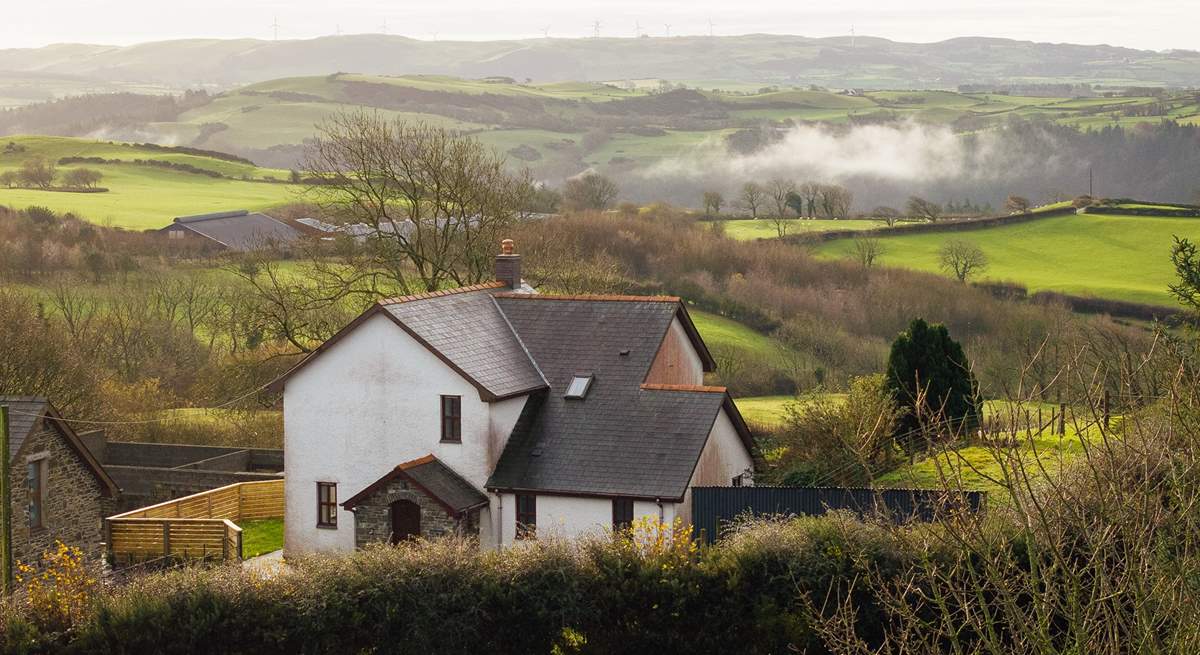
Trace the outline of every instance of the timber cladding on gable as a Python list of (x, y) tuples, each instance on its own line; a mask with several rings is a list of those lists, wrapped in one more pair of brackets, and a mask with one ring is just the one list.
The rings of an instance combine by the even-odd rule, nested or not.
[[(80, 548), (88, 557), (100, 555), (103, 538), (102, 519), (115, 510), (115, 500), (105, 496), (100, 482), (76, 452), (67, 445), (65, 438), (54, 425), (40, 418), (11, 462), (13, 556), (16, 561), (36, 565), (43, 553), (54, 550), (57, 541)], [(28, 457), (39, 458), (44, 455), (46, 463), (45, 495), (43, 527), (31, 529), (29, 520), (30, 494), (28, 479)]]
[(679, 320), (675, 319), (671, 323), (664, 336), (645, 380), (646, 384), (698, 385), (703, 383), (703, 364), (692, 343)]

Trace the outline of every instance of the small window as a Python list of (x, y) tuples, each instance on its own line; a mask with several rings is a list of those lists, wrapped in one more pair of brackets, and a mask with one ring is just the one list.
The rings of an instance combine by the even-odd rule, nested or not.
[(337, 528), (337, 487), (336, 483), (328, 482), (317, 482), (317, 494), (318, 504), (317, 527)]
[(461, 442), (461, 396), (442, 395), (441, 400), (441, 441), (446, 442)]
[(626, 498), (614, 498), (612, 502), (612, 522), (614, 530), (625, 530), (630, 528), (633, 522), (634, 508), (634, 500)]
[(45, 527), (46, 476), (46, 459), (43, 458), (29, 462), (27, 466), (27, 483), (30, 497), (28, 519), (31, 530)]
[(593, 379), (592, 375), (588, 374), (576, 374), (572, 379), (568, 387), (564, 397), (570, 399), (581, 399), (585, 397), (589, 389)]
[(516, 538), (520, 540), (536, 538), (536, 496), (531, 494), (518, 494), (516, 497)]

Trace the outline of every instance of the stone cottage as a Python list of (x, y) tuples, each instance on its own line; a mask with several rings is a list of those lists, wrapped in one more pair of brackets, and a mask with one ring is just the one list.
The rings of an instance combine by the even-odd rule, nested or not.
[(7, 406), (9, 415), (9, 445), (8, 460), (11, 484), (11, 512), (12, 557), (15, 562), (34, 563), (58, 541), (81, 548), (89, 558), (101, 555), (103, 518), (114, 511), (119, 489), (78, 435), (47, 399), (29, 396), (0, 396), (0, 406)]

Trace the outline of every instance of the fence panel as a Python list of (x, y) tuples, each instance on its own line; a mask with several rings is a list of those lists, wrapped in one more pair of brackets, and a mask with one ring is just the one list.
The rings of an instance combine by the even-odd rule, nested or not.
[(695, 529), (704, 540), (712, 544), (732, 522), (741, 516), (818, 516), (833, 510), (849, 510), (861, 515), (881, 516), (897, 523), (915, 520), (932, 521), (949, 512), (965, 510), (976, 512), (984, 508), (987, 493), (978, 491), (958, 492), (944, 492), (939, 490), (811, 488), (801, 487), (696, 487), (692, 489), (692, 516)]
[(234, 521), (276, 518), (282, 518), (284, 511), (283, 479), (234, 484), (106, 518), (106, 539), (111, 562), (121, 565), (161, 558), (196, 559), (240, 559), (242, 555), (242, 530)]

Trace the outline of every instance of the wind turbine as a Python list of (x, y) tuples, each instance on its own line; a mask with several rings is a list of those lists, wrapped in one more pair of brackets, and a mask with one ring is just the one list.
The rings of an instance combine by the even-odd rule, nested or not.
[(597, 19), (593, 23), (593, 38), (599, 38), (600, 34), (601, 25), (601, 21)]
[(388, 34), (388, 29), (387, 20), (385, 17), (380, 28), (381, 32), (384, 36)]
[(641, 35), (641, 28), (640, 21), (635, 21), (635, 37), (640, 37)]
[(548, 35), (550, 30), (550, 26), (548, 25), (540, 29), (544, 38), (548, 39), (549, 37)]
[(852, 24), (850, 29), (851, 41), (851, 48), (854, 49), (855, 45), (856, 38), (854, 25)]
[(714, 34), (714, 24), (711, 18), (712, 17), (709, 17), (708, 22), (709, 31), (709, 35), (711, 38)]
[(670, 34), (671, 24), (668, 23), (663, 25), (665, 25), (665, 31), (666, 37), (670, 37)]
[(271, 26), (273, 30), (273, 39), (278, 42), (278, 35), (280, 26), (277, 19), (277, 16), (273, 17), (273, 22)]

